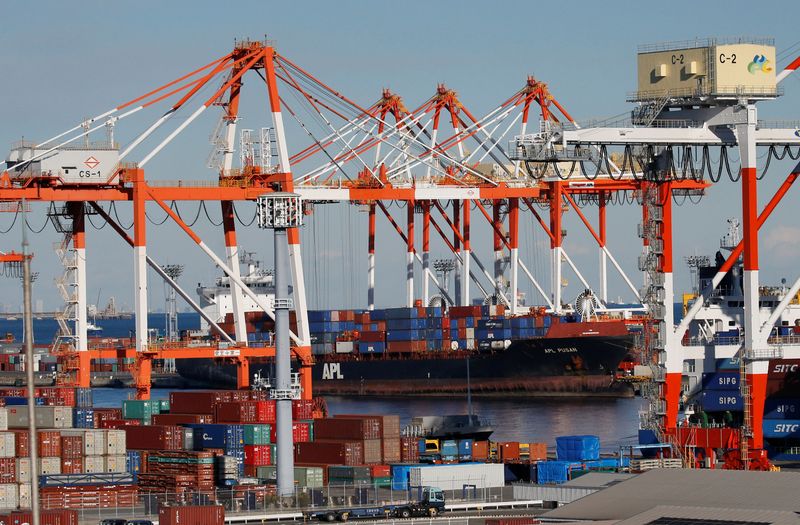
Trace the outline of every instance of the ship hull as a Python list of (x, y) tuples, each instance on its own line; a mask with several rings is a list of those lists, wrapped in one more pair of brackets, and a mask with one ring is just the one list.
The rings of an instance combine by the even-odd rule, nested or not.
[[(514, 395), (527, 396), (599, 396), (628, 397), (634, 395), (630, 386), (614, 382), (614, 375), (620, 363), (633, 348), (633, 335), (584, 337), (539, 338), (514, 341), (508, 349), (489, 353), (472, 353), (467, 360), (467, 354), (423, 353), (419, 354), (368, 356), (331, 355), (317, 356), (312, 372), (315, 395), (429, 396), (461, 394), (467, 392), (467, 366), (469, 361), (469, 383), (473, 395), (484, 396)], [(181, 375), (199, 385), (213, 387), (236, 386), (236, 370), (234, 365), (195, 360), (177, 360), (177, 369)], [(253, 363), (251, 373), (261, 371), (264, 376), (271, 376), (271, 363)]]

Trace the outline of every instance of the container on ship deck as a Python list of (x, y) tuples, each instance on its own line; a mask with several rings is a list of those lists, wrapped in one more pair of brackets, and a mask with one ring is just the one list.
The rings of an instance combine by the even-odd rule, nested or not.
[(243, 425), (243, 441), (244, 445), (262, 445), (271, 443), (271, 425), (267, 424), (252, 424), (248, 425)]
[(800, 399), (794, 398), (767, 398), (765, 401), (764, 414), (764, 418), (769, 419), (800, 419)]
[(800, 438), (800, 419), (764, 419), (763, 424), (763, 434), (765, 438), (774, 439), (795, 439)]
[(743, 400), (738, 390), (732, 390), (728, 391), (722, 390), (709, 390), (702, 393), (700, 403), (704, 411), (709, 412), (736, 411), (743, 411)]
[(359, 338), (361, 342), (385, 342), (386, 338), (386, 331), (362, 331)]
[(703, 390), (734, 390), (739, 388), (740, 375), (738, 371), (736, 372), (726, 372), (706, 373), (702, 374), (702, 386)]
[(272, 465), (272, 445), (244, 445), (244, 465), (257, 466)]
[(224, 525), (225, 521), (225, 516), (224, 507), (220, 505), (206, 505), (204, 506), (161, 506), (159, 509), (159, 516), (158, 521), (159, 525)]
[(42, 456), (61, 456), (62, 452), (61, 445), (61, 435), (59, 432), (47, 431), (39, 431), (37, 437), (38, 454)]

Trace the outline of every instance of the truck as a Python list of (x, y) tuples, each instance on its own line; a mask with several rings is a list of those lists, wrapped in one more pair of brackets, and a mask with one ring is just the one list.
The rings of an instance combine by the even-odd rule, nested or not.
[(329, 522), (338, 521), (345, 522), (352, 518), (399, 518), (422, 517), (434, 517), (445, 511), (445, 498), (442, 490), (435, 487), (423, 487), (421, 491), (421, 499), (416, 502), (409, 502), (384, 505), (363, 506), (348, 508), (315, 509), (304, 513), (305, 520), (316, 520)]

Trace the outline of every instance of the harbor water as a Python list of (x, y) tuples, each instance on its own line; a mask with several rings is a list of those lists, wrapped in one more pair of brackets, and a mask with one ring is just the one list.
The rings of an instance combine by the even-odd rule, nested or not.
[[(577, 398), (537, 399), (515, 398), (506, 399), (486, 398), (474, 398), (472, 404), (474, 413), (489, 420), (496, 429), (491, 439), (499, 441), (555, 442), (555, 435), (592, 434), (600, 436), (604, 452), (616, 452), (620, 446), (636, 444), (637, 440), (638, 414), (644, 403), (640, 398), (601, 398), (593, 399)], [(414, 416), (452, 414), (465, 414), (468, 409), (466, 399), (458, 397), (414, 398), (326, 397), (328, 409), (331, 414), (399, 414), (404, 425)], [(104, 329), (97, 336), (106, 337), (130, 337), (134, 324), (134, 319), (98, 319), (95, 323)], [(94, 388), (95, 405), (101, 407), (115, 407), (134, 393), (131, 389)], [(34, 319), (35, 341), (41, 345), (52, 340), (58, 325), (51, 319)], [(0, 333), (13, 333), (17, 341), (21, 340), (22, 320), (0, 319)], [(199, 329), (199, 315), (183, 312), (179, 317), (179, 329)], [(162, 331), (165, 324), (165, 314), (150, 314), (148, 321), (151, 327)], [(169, 389), (153, 389), (152, 398), (168, 398)]]

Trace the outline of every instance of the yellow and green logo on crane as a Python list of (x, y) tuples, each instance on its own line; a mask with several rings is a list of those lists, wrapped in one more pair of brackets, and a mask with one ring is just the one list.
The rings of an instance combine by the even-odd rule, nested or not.
[(753, 60), (748, 64), (747, 68), (749, 73), (754, 75), (758, 72), (762, 72), (767, 73), (773, 70), (771, 63), (766, 57), (765, 55), (755, 55)]

